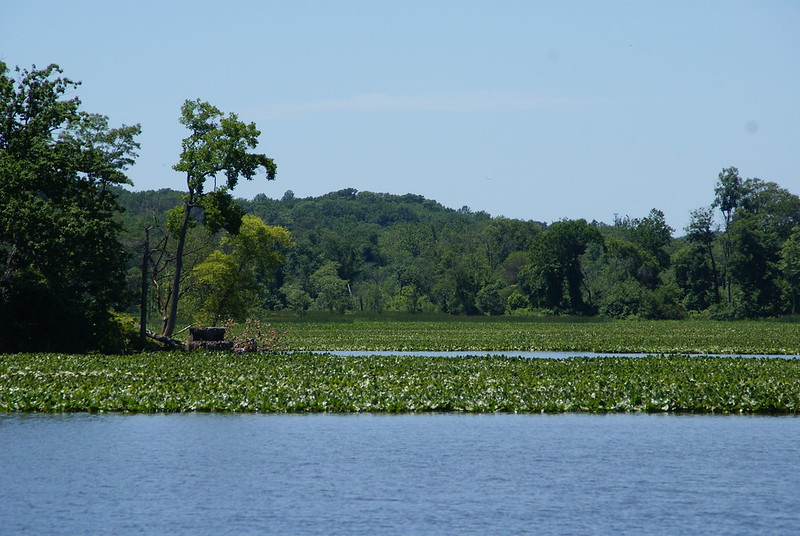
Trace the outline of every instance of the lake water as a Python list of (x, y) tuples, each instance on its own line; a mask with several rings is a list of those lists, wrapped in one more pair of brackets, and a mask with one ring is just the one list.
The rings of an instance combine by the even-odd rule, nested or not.
[[(517, 357), (529, 359), (564, 359), (572, 357), (588, 357), (592, 358), (613, 357), (639, 358), (664, 354), (642, 353), (607, 353), (564, 351), (445, 351), (351, 351), (322, 351), (314, 353), (351, 357), (396, 356), (449, 357), (493, 356), (498, 357)], [(704, 356), (715, 357), (767, 358), (798, 359), (800, 355), (768, 354), (703, 354)]]
[(254, 415), (186, 414), (178, 415), (0, 414), (0, 534), (279, 534), (283, 535), (690, 534), (800, 534), (800, 418), (782, 417), (641, 415), (471, 415), (449, 414), (391, 415)]

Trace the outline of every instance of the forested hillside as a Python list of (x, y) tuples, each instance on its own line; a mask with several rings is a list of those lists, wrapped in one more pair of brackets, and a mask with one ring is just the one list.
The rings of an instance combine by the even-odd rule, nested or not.
[(239, 179), (276, 179), (277, 165), (268, 155), (254, 152), (260, 133), (255, 126), (200, 100), (185, 100), (179, 120), (187, 131), (173, 169), (183, 175), (181, 190), (131, 192), (126, 172), (137, 156), (139, 125), (111, 127), (106, 116), (86, 112), (72, 93), (79, 84), (62, 76), (58, 65), (14, 71), (0, 63), (0, 351), (119, 349), (127, 346), (135, 322), (118, 311), (140, 312), (141, 339), (146, 325), (162, 324), (150, 337), (170, 344), (178, 322), (212, 324), (258, 318), (277, 310), (300, 315), (312, 310), (341, 314), (349, 311), (494, 315), (599, 315), (616, 318), (676, 319), (693, 316), (727, 319), (797, 314), (800, 285), (800, 197), (775, 183), (741, 176), (735, 167), (723, 168), (707, 200), (700, 200), (687, 229), (673, 230), (657, 207), (608, 223), (568, 220), (546, 223), (496, 217), (464, 207), (456, 211), (417, 195), (392, 195), (348, 189), (302, 200), (289, 191), (278, 201), (259, 194), (253, 201), (233, 197)]
[[(291, 242), (271, 242), (282, 256), (267, 269), (249, 271), (247, 288), (232, 289), (209, 317), (208, 297), (224, 278), (207, 264), (213, 251), (230, 254), (236, 243), (223, 233), (210, 235), (198, 226), (193, 231), (181, 315), (183, 319), (257, 316), (267, 311), (288, 310), (301, 315), (306, 311), (435, 312), (464, 315), (494, 315), (569, 314), (648, 318), (683, 318), (691, 315), (718, 318), (760, 317), (796, 313), (800, 276), (800, 198), (773, 182), (741, 178), (735, 168), (723, 169), (705, 207), (694, 212), (688, 229), (671, 229), (658, 209), (609, 223), (572, 220), (547, 223), (502, 218), (464, 208), (454, 210), (420, 196), (383, 194), (346, 189), (318, 197), (298, 198), (289, 190), (279, 201), (259, 194), (254, 200), (237, 200), (240, 208), (267, 228), (288, 230)], [(133, 192), (120, 190), (120, 202), (125, 208), (126, 243), (132, 253), (129, 276), (132, 291), (142, 272), (138, 267), (145, 224), (162, 240), (168, 240), (167, 209), (177, 205), (181, 194), (175, 191)], [(150, 303), (156, 309), (158, 288), (167, 284), (157, 278), (169, 272), (169, 260), (155, 247), (151, 253)]]

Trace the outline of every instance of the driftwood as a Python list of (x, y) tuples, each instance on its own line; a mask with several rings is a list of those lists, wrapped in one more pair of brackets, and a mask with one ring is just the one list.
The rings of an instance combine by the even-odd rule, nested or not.
[[(170, 348), (179, 348), (184, 347), (188, 350), (196, 350), (200, 349), (209, 350), (218, 350), (229, 351), (234, 350), (234, 341), (228, 341), (224, 340), (226, 329), (217, 327), (201, 328), (189, 327), (189, 336), (186, 343), (175, 339), (157, 334), (151, 330), (146, 330), (146, 336), (165, 345)], [(250, 339), (245, 343), (243, 348), (235, 349), (240, 352), (252, 352), (257, 350), (257, 344), (254, 339)]]
[(145, 334), (150, 338), (166, 345), (169, 347), (175, 347), (175, 348), (184, 346), (182, 342), (168, 337), (157, 334), (150, 330), (145, 330)]

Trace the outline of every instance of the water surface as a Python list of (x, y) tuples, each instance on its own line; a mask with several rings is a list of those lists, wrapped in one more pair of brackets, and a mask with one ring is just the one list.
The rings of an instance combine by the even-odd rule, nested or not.
[[(639, 358), (651, 356), (666, 355), (677, 355), (673, 354), (643, 353), (611, 353), (564, 351), (516, 351), (512, 350), (502, 351), (385, 351), (351, 351), (321, 351), (313, 353), (327, 354), (350, 357), (391, 356), (451, 357), (466, 357), (483, 356), (506, 357), (517, 357), (529, 359), (564, 359), (572, 357), (587, 357), (591, 358), (614, 357)], [(800, 358), (800, 355), (770, 354), (701, 354), (706, 357), (716, 357), (769, 358), (792, 359)], [(691, 354), (678, 354), (682, 355), (693, 355)]]
[(446, 414), (398, 415), (231, 415), (209, 414), (157, 415), (87, 415), (0, 414), (0, 517), (3, 534), (175, 534), (415, 535), (454, 534), (800, 534), (800, 418), (786, 417), (638, 415), (468, 415)]

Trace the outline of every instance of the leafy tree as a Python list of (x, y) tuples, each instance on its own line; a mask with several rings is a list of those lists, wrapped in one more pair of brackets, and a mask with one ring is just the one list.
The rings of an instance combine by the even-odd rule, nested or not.
[(506, 308), (506, 303), (501, 294), (503, 288), (502, 283), (497, 282), (486, 285), (479, 290), (476, 297), (476, 305), (482, 314), (487, 315), (500, 315), (504, 313)]
[(605, 239), (603, 244), (596, 243), (590, 244), (583, 259), (585, 285), (591, 293), (593, 303), (601, 314), (622, 318), (639, 315), (643, 297), (647, 291), (653, 291), (660, 283), (659, 275), (660, 267), (659, 263), (653, 255), (629, 241), (610, 236)]
[(120, 225), (114, 220), (119, 207), (113, 185), (130, 183), (123, 171), (133, 163), (138, 147), (135, 138), (140, 132), (139, 125), (110, 128), (106, 117), (81, 111), (79, 98), (64, 98), (80, 84), (60, 76), (62, 70), (54, 64), (43, 69), (17, 70), (18, 78), (13, 79), (6, 64), (0, 62), (0, 225), (0, 349), (5, 350), (80, 350), (98, 347), (103, 335), (115, 322), (109, 315), (109, 308), (123, 304), (125, 288), (125, 255), (119, 239)]
[[(265, 171), (267, 180), (274, 180), (277, 166), (266, 155), (247, 152), (257, 147), (259, 133), (254, 123), (242, 123), (234, 113), (224, 117), (221, 111), (208, 103), (197, 100), (187, 100), (182, 107), (180, 121), (190, 132), (190, 136), (184, 138), (179, 162), (172, 168), (186, 174), (187, 192), (182, 205), (172, 215), (170, 230), (176, 237), (176, 248), (174, 273), (169, 311), (163, 322), (162, 335), (171, 337), (176, 323), (187, 231), (192, 223), (192, 214), (195, 209), (202, 210), (202, 223), (212, 232), (224, 229), (233, 234), (238, 233), (244, 211), (235, 203), (231, 193), (241, 176), (250, 181), (262, 167)], [(224, 174), (225, 180), (218, 184), (218, 176)], [(207, 182), (213, 180), (213, 186), (207, 189)]]
[(710, 262), (709, 257), (704, 254), (703, 247), (698, 244), (692, 244), (677, 251), (673, 257), (672, 263), (674, 271), (675, 282), (682, 293), (684, 307), (691, 311), (702, 311), (719, 302), (719, 295), (714, 275), (714, 269)]
[(738, 169), (734, 167), (724, 168), (719, 174), (717, 183), (715, 187), (715, 199), (712, 206), (720, 209), (724, 218), (723, 263), (723, 281), (727, 294), (727, 301), (730, 305), (732, 301), (731, 281), (729, 263), (732, 252), (732, 244), (730, 230), (733, 220), (733, 215), (736, 209), (741, 206), (746, 194), (746, 189), (744, 181), (739, 175)]
[(782, 245), (790, 236), (793, 228), (800, 223), (800, 198), (775, 184), (754, 177), (742, 181), (737, 205), (733, 210), (723, 243), (727, 251), (727, 283), (731, 297), (729, 304), (729, 313), (741, 317), (759, 316), (777, 314), (787, 309), (782, 301), (781, 274), (779, 267)]
[(791, 314), (796, 314), (798, 311), (798, 297), (800, 294), (800, 226), (795, 226), (791, 235), (784, 243), (781, 250), (780, 268), (787, 285), (791, 306)]
[(298, 315), (302, 315), (306, 313), (313, 302), (312, 298), (310, 296), (299, 284), (292, 283), (282, 286), (281, 290), (285, 296), (288, 307)]
[(658, 209), (652, 208), (647, 217), (635, 220), (635, 225), (633, 231), (633, 241), (637, 246), (651, 255), (657, 260), (660, 267), (665, 269), (669, 264), (669, 255), (665, 249), (672, 243), (672, 234), (674, 231), (666, 222), (664, 213)]
[(339, 266), (334, 261), (329, 261), (323, 265), (311, 275), (309, 282), (316, 297), (317, 306), (321, 309), (326, 309), (330, 312), (342, 312), (347, 309), (350, 303), (347, 287), (347, 282), (338, 276), (338, 270)]
[[(712, 292), (713, 301), (707, 305), (719, 303), (720, 297), (718, 285), (719, 279), (719, 274), (714, 253), (714, 246), (718, 230), (717, 226), (714, 222), (713, 207), (711, 208), (701, 208), (692, 212), (689, 226), (686, 227), (687, 238), (689, 241), (700, 245), (706, 253), (710, 264), (710, 271), (703, 274), (696, 273), (691, 277), (707, 277), (707, 280), (701, 284)], [(703, 299), (692, 299), (693, 303), (691, 309), (694, 309), (706, 301)]]
[(566, 220), (555, 223), (535, 238), (530, 256), (530, 263), (523, 269), (526, 282), (522, 285), (529, 295), (533, 306), (550, 309), (556, 312), (571, 312), (585, 314), (590, 312), (590, 305), (585, 302), (583, 297), (584, 281), (580, 258), (586, 251), (589, 244), (593, 242), (603, 243), (603, 238), (597, 229), (582, 220)]
[(731, 228), (731, 236), (732, 252), (730, 260), (730, 275), (741, 293), (737, 300), (736, 315), (743, 317), (760, 316), (777, 312), (780, 293), (776, 278), (778, 268), (779, 252), (760, 225), (758, 217), (750, 213), (739, 214)]
[(198, 317), (207, 323), (216, 324), (223, 320), (230, 319), (237, 321), (243, 321), (256, 305), (265, 291), (267, 282), (274, 277), (275, 271), (285, 261), (284, 252), (291, 244), (289, 232), (281, 227), (268, 226), (258, 217), (251, 215), (244, 215), (238, 234), (224, 236), (221, 243), (223, 250), (214, 250), (206, 260), (193, 269), (200, 287), (201, 303)]

